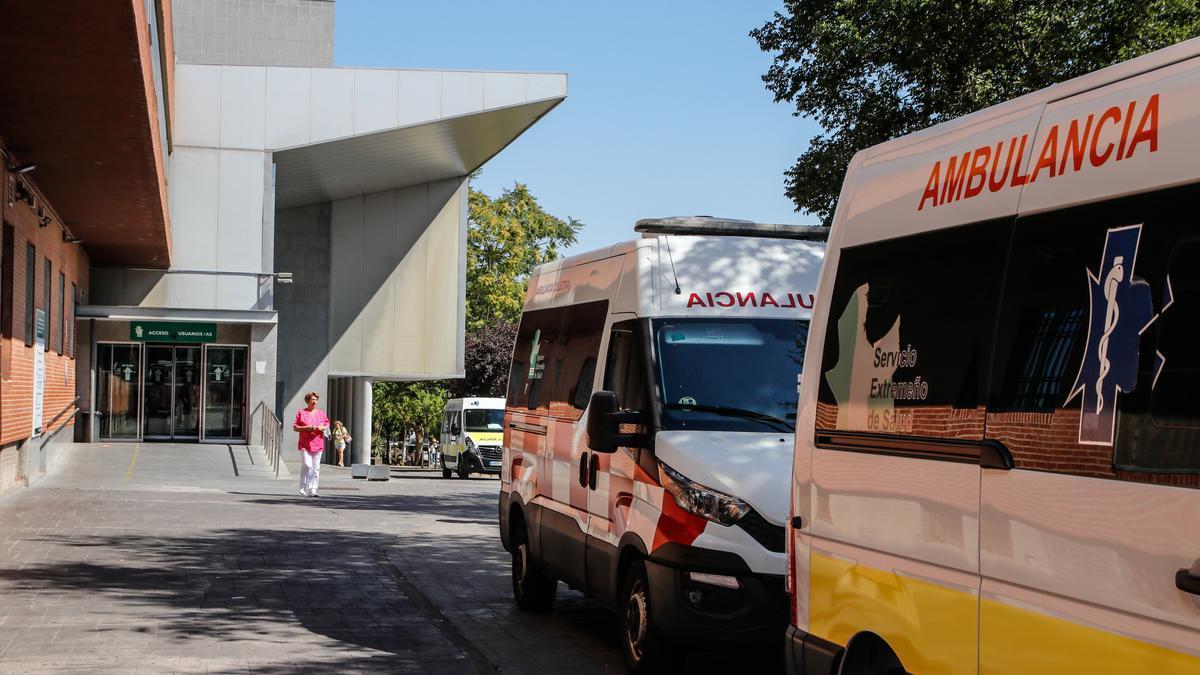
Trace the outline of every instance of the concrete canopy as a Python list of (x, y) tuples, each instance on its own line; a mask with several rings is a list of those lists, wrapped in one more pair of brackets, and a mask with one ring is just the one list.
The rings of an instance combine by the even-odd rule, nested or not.
[(479, 168), (559, 103), (561, 97), (454, 117), (437, 121), (276, 152), (274, 158), (276, 165), (276, 208), (283, 209), (467, 175)]
[(467, 175), (484, 164), (567, 97), (566, 74), (349, 68), (309, 68), (180, 64), (178, 68), (177, 145), (270, 152), (276, 167), (274, 204), (280, 210)]

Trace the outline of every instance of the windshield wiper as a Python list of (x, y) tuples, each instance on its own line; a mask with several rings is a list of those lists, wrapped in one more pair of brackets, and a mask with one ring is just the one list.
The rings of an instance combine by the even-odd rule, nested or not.
[(738, 417), (759, 422), (783, 431), (794, 431), (794, 426), (787, 421), (765, 413), (733, 407), (696, 404), (662, 403), (663, 408), (671, 410), (691, 410), (725, 416)]

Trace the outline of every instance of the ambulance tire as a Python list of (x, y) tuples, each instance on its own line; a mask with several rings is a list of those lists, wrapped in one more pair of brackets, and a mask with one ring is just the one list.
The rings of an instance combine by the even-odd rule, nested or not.
[(470, 475), (470, 463), (461, 452), (458, 456), (457, 465), (457, 474), (459, 479), (468, 479)]
[(659, 673), (664, 667), (668, 646), (665, 639), (654, 627), (648, 580), (644, 563), (640, 560), (635, 560), (629, 564), (623, 579), (620, 610), (620, 622), (622, 653), (629, 673)]
[(445, 479), (450, 479), (452, 476), (452, 470), (446, 466), (445, 461), (444, 455), (438, 460), (441, 466), (442, 478)]
[(516, 521), (513, 528), (513, 539), (511, 549), (512, 560), (511, 571), (514, 600), (519, 609), (532, 612), (543, 612), (550, 609), (553, 603), (557, 589), (557, 581), (543, 573), (532, 564), (526, 528), (522, 521)]

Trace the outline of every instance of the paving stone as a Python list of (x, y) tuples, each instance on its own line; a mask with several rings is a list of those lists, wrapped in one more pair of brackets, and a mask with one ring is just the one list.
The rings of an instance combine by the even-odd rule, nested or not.
[[(439, 472), (394, 470), (388, 482), (354, 481), (348, 468), (322, 467), (320, 498), (299, 497), (293, 480), (277, 480), (253, 471), (233, 472), (238, 453), (225, 446), (150, 444), (76, 445), (60, 470), (32, 487), (0, 495), (0, 672), (263, 672), (535, 673), (539, 675), (623, 672), (613, 616), (579, 594), (560, 587), (555, 609), (547, 614), (523, 614), (512, 605), (508, 558), (496, 534), (496, 479), (442, 480)], [(679, 669), (707, 673), (711, 658), (682, 655)], [(763, 672), (736, 658), (734, 672)], [(731, 672), (718, 661), (712, 672)]]

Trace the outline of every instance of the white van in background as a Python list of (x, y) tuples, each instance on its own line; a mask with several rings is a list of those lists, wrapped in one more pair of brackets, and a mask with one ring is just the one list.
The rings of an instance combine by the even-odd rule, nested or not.
[(683, 638), (694, 644), (752, 640), (776, 645), (786, 625), (785, 538), (797, 379), (804, 353), (816, 279), (824, 251), (825, 229), (772, 226), (700, 217), (639, 222), (644, 238), (542, 265), (530, 279), (510, 374), (499, 507), (501, 538), (512, 555), (514, 599), (524, 609), (547, 609), (559, 579), (622, 614), (623, 650), (629, 668), (643, 672), (663, 665), (666, 638)]
[(1200, 48), (1199, 38), (859, 152), (849, 167), (835, 216), (812, 321), (796, 434), (790, 531), (792, 623), (784, 651), (793, 673), (1200, 673), (1200, 400), (1193, 381), (1200, 369)]
[(500, 474), (501, 446), (503, 438), (504, 398), (458, 398), (448, 400), (444, 409), (440, 438), (440, 467), (444, 478), (450, 478), (454, 473), (460, 478), (467, 478), (471, 473)]

